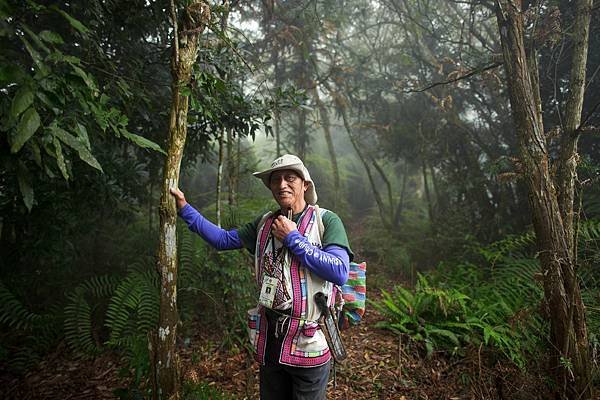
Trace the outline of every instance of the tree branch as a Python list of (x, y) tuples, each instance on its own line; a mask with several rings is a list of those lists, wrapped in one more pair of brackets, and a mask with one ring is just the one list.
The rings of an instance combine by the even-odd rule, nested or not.
[(427, 86), (417, 89), (413, 89), (405, 90), (404, 93), (414, 93), (423, 92), (438, 86), (444, 85), (467, 79), (473, 76), (498, 67), (503, 64), (500, 62), (495, 62), (482, 67), (474, 69), (462, 75), (444, 81), (436, 82)]

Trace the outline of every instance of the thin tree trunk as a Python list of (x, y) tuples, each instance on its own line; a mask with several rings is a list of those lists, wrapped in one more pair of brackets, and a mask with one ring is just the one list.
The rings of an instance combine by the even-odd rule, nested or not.
[[(220, 228), (222, 224), (222, 198), (223, 176), (223, 170), (225, 147), (225, 140), (226, 128), (222, 127), (219, 135), (218, 142), (218, 162), (217, 171), (216, 194), (216, 223)], [(222, 31), (224, 35), (228, 25), (229, 5), (229, 0), (222, 0), (222, 6), (223, 8), (220, 21), (221, 33)], [(227, 72), (218, 73), (223, 81), (227, 80)], [(222, 48), (226, 46), (226, 42), (221, 41), (219, 48)]]
[[(309, 69), (309, 63), (305, 56), (305, 52), (311, 55), (311, 42), (301, 43), (303, 45), (296, 48), (297, 53), (299, 74), (298, 79), (298, 87), (303, 89), (308, 93), (312, 85)], [(296, 144), (296, 150), (298, 157), (306, 162), (306, 153), (309, 141), (307, 122), (308, 112), (305, 107), (300, 107), (298, 114), (298, 124)], [(311, 39), (306, 38), (305, 40), (310, 41)], [(307, 49), (303, 49), (305, 45)]]
[(297, 143), (296, 149), (299, 159), (305, 160), (306, 155), (307, 141), (308, 143), (306, 122), (307, 118), (307, 111), (303, 108), (301, 108), (298, 114), (298, 120)]
[(445, 198), (440, 192), (441, 190), (439, 181), (434, 169), (433, 165), (427, 163), (424, 165), (429, 167), (429, 175), (431, 178), (431, 182), (435, 199), (432, 200), (431, 204), (433, 208), (433, 212), (434, 220), (436, 220), (438, 215), (444, 212), (448, 208), (445, 202)]
[(319, 92), (317, 86), (314, 84), (313, 95), (319, 109), (319, 114), (321, 117), (321, 124), (327, 145), (327, 150), (329, 153), (329, 161), (331, 164), (331, 171), (333, 174), (333, 210), (337, 209), (340, 192), (340, 174), (337, 163), (337, 157), (335, 154), (335, 149), (333, 146), (333, 140), (331, 137), (331, 122), (329, 118), (329, 113), (325, 105), (319, 96)]
[(393, 222), (396, 218), (394, 214), (393, 189), (392, 188), (391, 183), (387, 176), (379, 164), (374, 157), (370, 157), (373, 165), (383, 180), (387, 190), (388, 197), (389, 211), (389, 216)]
[(275, 125), (274, 130), (276, 142), (276, 152), (278, 158), (282, 155), (281, 148), (280, 127), (280, 114), (279, 112), (276, 108), (274, 111), (274, 123)]
[(234, 184), (235, 192), (238, 193), (239, 191), (239, 179), (240, 175), (241, 153), (241, 136), (237, 134), (236, 141), (236, 151), (235, 166), (234, 175), (235, 179)]
[(153, 209), (153, 199), (154, 183), (152, 179), (152, 177), (150, 177), (149, 188), (149, 193), (148, 210), (149, 214), (148, 217), (148, 231), (151, 233), (153, 230), (153, 214), (154, 216)]
[[(567, 399), (592, 399), (591, 365), (584, 308), (575, 272), (573, 228), (563, 217), (572, 217), (573, 198), (566, 198), (574, 185), (576, 161), (575, 156), (576, 140), (566, 138), (561, 145), (561, 160), (564, 168), (572, 168), (573, 172), (565, 171), (558, 172), (563, 177), (554, 182), (550, 171), (548, 151), (534, 88), (537, 77), (532, 78), (525, 51), (523, 14), (520, 1), (510, 0), (496, 0), (496, 13), (501, 36), (504, 61), (512, 111), (519, 138), (521, 158), (525, 171), (544, 280), (545, 298), (550, 310), (551, 340), (554, 356), (553, 369), (561, 397)], [(582, 43), (576, 44), (573, 71), (578, 77), (571, 77), (571, 84), (581, 80), (581, 63), (586, 64), (576, 52), (587, 51), (587, 28), (578, 27), (575, 34), (586, 35)], [(575, 25), (589, 23), (589, 17), (585, 18), (580, 14), (589, 14), (591, 10), (591, 0), (579, 0)], [(581, 108), (569, 101), (567, 111), (581, 113)], [(571, 88), (583, 97), (583, 88)], [(577, 126), (580, 117), (569, 116)], [(576, 37), (576, 42), (583, 39)]]
[[(577, 149), (579, 134), (578, 130), (581, 122), (581, 116), (583, 105), (586, 76), (586, 71), (591, 13), (593, 0), (579, 0), (576, 5), (577, 9), (574, 25), (575, 30), (573, 36), (574, 41), (573, 58), (570, 74), (569, 93), (566, 106), (564, 131), (561, 140), (560, 164), (557, 170), (557, 183), (559, 204), (565, 226), (565, 231), (574, 232), (573, 222), (574, 218), (575, 183), (577, 179), (576, 169), (577, 165)], [(575, 249), (574, 233), (568, 239), (571, 250)], [(577, 253), (573, 252), (571, 257), (575, 258)]]
[(236, 165), (239, 161), (238, 159), (237, 148), (234, 152), (234, 139), (237, 144), (237, 138), (234, 137), (232, 129), (228, 129), (227, 134), (227, 166), (228, 188), (228, 203), (230, 207), (234, 207), (236, 203), (237, 185), (237, 180)]
[(318, 108), (321, 119), (321, 123), (325, 137), (328, 151), (329, 154), (334, 182), (333, 209), (337, 209), (340, 192), (340, 179), (338, 165), (331, 133), (329, 114), (327, 108), (320, 98), (316, 84), (313, 90), (314, 98)]
[(393, 226), (394, 228), (398, 228), (401, 221), (401, 217), (403, 212), (405, 202), (406, 190), (408, 180), (408, 176), (409, 164), (405, 159), (404, 164), (404, 169), (402, 177), (402, 182), (400, 196), (394, 215)]
[[(276, 145), (276, 154), (279, 158), (282, 154), (281, 147), (281, 118), (280, 111), (277, 105), (274, 110), (274, 130)], [(275, 85), (278, 90), (281, 86), (281, 77), (282, 75), (278, 47), (273, 45), (272, 55), (272, 59), (274, 66), (274, 71)]]
[(221, 223), (222, 205), (221, 198), (223, 175), (224, 153), (224, 149), (225, 145), (224, 140), (225, 132), (225, 128), (222, 128), (218, 140), (218, 148), (219, 146), (218, 155), (217, 173), (216, 192), (216, 222), (217, 226), (221, 227)]
[(157, 267), (161, 278), (159, 323), (156, 335), (156, 345), (151, 347), (156, 353), (151, 356), (156, 362), (152, 367), (153, 385), (155, 389), (153, 395), (154, 399), (179, 399), (179, 361), (176, 349), (176, 335), (179, 319), (177, 307), (177, 270), (176, 205), (173, 196), (169, 194), (169, 189), (178, 186), (180, 168), (187, 131), (188, 96), (182, 95), (179, 90), (190, 82), (193, 65), (197, 56), (199, 37), (209, 19), (210, 11), (208, 5), (200, 0), (191, 0), (185, 9), (180, 31), (178, 27), (175, 3), (171, 1), (172, 17), (174, 28), (174, 42), (171, 63), (172, 85), (172, 101), (170, 115), (168, 149), (163, 172), (162, 190), (159, 209), (160, 223)]
[(385, 215), (385, 206), (377, 189), (375, 181), (366, 157), (363, 153), (360, 146), (355, 137), (348, 119), (346, 106), (343, 99), (339, 98), (339, 95), (335, 94), (335, 98), (346, 130), (350, 140), (365, 169), (375, 198), (382, 223), (385, 228), (389, 228), (389, 222)]
[(435, 225), (434, 218), (433, 207), (429, 185), (428, 177), (427, 172), (427, 167), (425, 159), (424, 160), (423, 156), (421, 160), (422, 164), (421, 166), (422, 170), (423, 181), (425, 194), (428, 207), (428, 214), (431, 226), (432, 231), (435, 235)]

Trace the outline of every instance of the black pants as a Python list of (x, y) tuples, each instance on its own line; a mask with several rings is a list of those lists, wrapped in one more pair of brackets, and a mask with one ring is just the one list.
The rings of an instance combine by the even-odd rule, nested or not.
[(289, 319), (283, 318), (279, 315), (267, 312), (268, 325), (265, 355), (265, 365), (260, 366), (260, 400), (325, 400), (330, 367), (329, 363), (319, 367), (295, 367), (279, 364), (279, 356), (283, 341), (284, 335), (288, 327)]

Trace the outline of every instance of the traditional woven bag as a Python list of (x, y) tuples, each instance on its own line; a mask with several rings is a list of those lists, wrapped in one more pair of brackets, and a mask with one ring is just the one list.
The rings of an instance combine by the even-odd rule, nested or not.
[[(366, 289), (366, 262), (358, 263), (350, 262), (349, 279), (342, 287), (336, 286), (335, 295), (335, 308), (338, 313), (338, 325), (341, 330), (347, 329), (360, 323), (365, 313)], [(324, 228), (321, 216), (321, 209), (316, 205), (318, 227), (320, 236), (323, 237)]]
[(361, 321), (365, 313), (366, 289), (366, 262), (358, 263), (350, 262), (349, 280), (341, 288), (336, 299), (336, 307), (339, 309), (341, 301), (341, 310), (338, 325), (343, 330), (358, 325)]

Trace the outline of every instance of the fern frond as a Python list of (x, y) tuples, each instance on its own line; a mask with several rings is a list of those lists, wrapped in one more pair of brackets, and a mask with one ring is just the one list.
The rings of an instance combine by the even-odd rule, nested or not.
[(15, 295), (0, 281), (0, 324), (4, 324), (17, 330), (22, 330), (29, 331), (43, 324), (45, 320), (43, 316), (29, 311)]
[(64, 309), (64, 332), (67, 343), (75, 352), (81, 355), (93, 355), (98, 353), (101, 349), (99, 339), (94, 337), (101, 325), (94, 322), (94, 311), (97, 305), (103, 300), (111, 296), (115, 289), (118, 283), (118, 277), (107, 275), (91, 277), (80, 284), (71, 292), (67, 296), (67, 304)]
[(158, 276), (153, 270), (147, 269), (141, 272), (136, 271), (132, 272), (119, 284), (110, 300), (106, 315), (106, 325), (110, 331), (110, 337), (108, 343), (113, 346), (118, 344), (123, 337), (140, 335), (145, 336), (149, 330), (156, 326), (158, 321), (159, 299), (159, 288)]
[(92, 318), (92, 314), (90, 305), (85, 297), (86, 293), (84, 287), (79, 287), (67, 296), (68, 303), (64, 310), (65, 316), (64, 330), (65, 334), (65, 338), (69, 346), (78, 353), (88, 355), (97, 353), (99, 349), (93, 338)]

